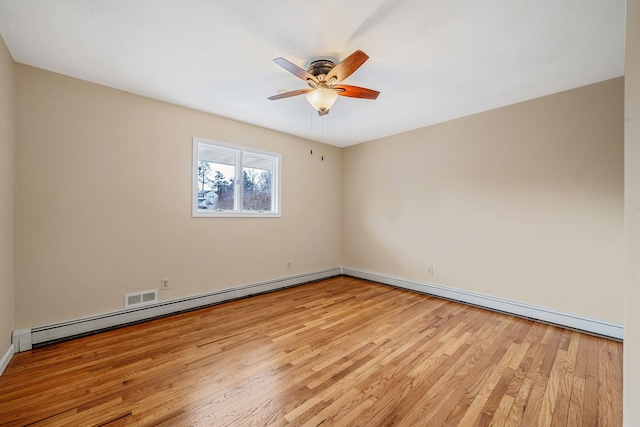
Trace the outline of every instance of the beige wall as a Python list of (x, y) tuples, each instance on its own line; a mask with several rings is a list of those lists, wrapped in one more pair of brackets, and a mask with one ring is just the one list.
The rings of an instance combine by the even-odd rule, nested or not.
[(11, 334), (14, 327), (14, 160), (15, 138), (14, 130), (15, 126), (15, 64), (3, 41), (0, 36), (0, 358), (5, 353), (11, 343)]
[[(344, 153), (343, 249), (345, 266), (432, 283), (537, 305), (592, 318), (623, 323), (623, 78), (608, 81), (347, 148)], [(433, 264), (434, 276), (426, 276), (426, 264)]]
[(625, 211), (626, 261), (626, 283), (624, 345), (624, 426), (640, 426), (640, 366), (638, 362), (640, 358), (640, 1), (630, 0), (627, 4), (627, 23), (625, 73)]
[[(340, 149), (183, 108), (19, 64), (17, 69), (16, 172), (16, 327), (28, 327), (122, 309), (126, 292), (158, 288), (162, 277), (170, 277), (171, 289), (160, 293), (161, 301), (338, 266), (341, 260), (340, 220), (342, 153)], [(280, 153), (283, 159), (282, 218), (191, 218), (191, 173), (193, 135)], [(292, 261), (292, 271), (285, 271), (285, 262)]]
[[(28, 327), (121, 309), (125, 292), (157, 288), (161, 277), (171, 277), (171, 290), (159, 293), (163, 300), (332, 267), (340, 264), (519, 301), (622, 324), (623, 170), (623, 82), (621, 78), (351, 147), (343, 150), (164, 103), (22, 65), (17, 65), (16, 172), (16, 284), (15, 327)], [(283, 153), (283, 217), (279, 219), (190, 218), (191, 139), (194, 135)], [(435, 274), (427, 277), (425, 265), (434, 264)], [(286, 260), (292, 260), (293, 271), (284, 270)]]

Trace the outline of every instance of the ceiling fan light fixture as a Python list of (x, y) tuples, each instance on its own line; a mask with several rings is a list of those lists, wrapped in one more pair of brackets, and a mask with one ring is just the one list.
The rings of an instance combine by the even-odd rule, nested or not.
[(361, 66), (369, 57), (364, 52), (357, 50), (346, 58), (336, 65), (332, 60), (324, 59), (312, 61), (306, 70), (292, 63), (281, 57), (273, 59), (275, 63), (302, 80), (306, 82), (309, 88), (294, 90), (268, 97), (269, 100), (277, 100), (305, 94), (307, 100), (320, 116), (326, 115), (339, 96), (374, 100), (380, 95), (378, 91), (360, 87), (340, 84)]
[(320, 112), (324, 112), (330, 109), (333, 105), (338, 97), (338, 94), (334, 90), (323, 87), (319, 87), (310, 92), (306, 96), (306, 98), (313, 108)]

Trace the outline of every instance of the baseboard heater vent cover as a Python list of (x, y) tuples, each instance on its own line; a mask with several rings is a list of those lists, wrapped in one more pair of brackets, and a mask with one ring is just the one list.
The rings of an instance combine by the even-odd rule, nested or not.
[(125, 294), (125, 308), (131, 308), (138, 307), (149, 304), (158, 302), (158, 292), (157, 288), (152, 290), (142, 291), (131, 293)]

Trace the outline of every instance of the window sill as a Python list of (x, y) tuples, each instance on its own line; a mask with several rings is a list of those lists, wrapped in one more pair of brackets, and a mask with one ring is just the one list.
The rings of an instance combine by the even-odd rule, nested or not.
[(281, 213), (269, 212), (263, 212), (241, 211), (240, 212), (224, 211), (220, 212), (216, 211), (200, 211), (192, 213), (192, 217), (197, 218), (230, 217), (236, 217), (271, 218), (278, 218), (282, 216)]

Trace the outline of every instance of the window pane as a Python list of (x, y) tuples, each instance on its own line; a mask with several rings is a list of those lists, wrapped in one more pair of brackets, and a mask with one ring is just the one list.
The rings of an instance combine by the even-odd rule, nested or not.
[(247, 210), (264, 211), (273, 211), (273, 173), (275, 165), (273, 159), (265, 156), (246, 153), (243, 158), (243, 209)]
[(237, 154), (229, 151), (216, 149), (209, 146), (200, 146), (198, 166), (198, 211), (206, 211), (233, 210), (235, 206), (235, 193), (234, 180), (236, 168), (236, 160)]

